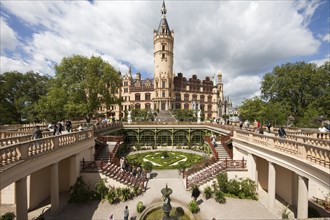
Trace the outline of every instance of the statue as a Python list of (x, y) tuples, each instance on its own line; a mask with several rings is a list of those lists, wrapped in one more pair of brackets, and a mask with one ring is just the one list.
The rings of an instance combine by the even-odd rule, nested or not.
[(197, 123), (200, 123), (201, 121), (201, 111), (202, 110), (198, 109), (197, 116)]
[(128, 110), (128, 115), (127, 120), (129, 124), (132, 122), (131, 115), (131, 110)]

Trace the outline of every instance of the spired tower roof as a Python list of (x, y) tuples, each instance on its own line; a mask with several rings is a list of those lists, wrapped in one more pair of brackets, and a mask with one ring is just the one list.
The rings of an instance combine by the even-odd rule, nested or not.
[(165, 4), (164, 0), (163, 1), (162, 7), (161, 11), (162, 17), (160, 21), (158, 29), (153, 32), (155, 32), (159, 35), (171, 35), (171, 33), (166, 17), (167, 10)]

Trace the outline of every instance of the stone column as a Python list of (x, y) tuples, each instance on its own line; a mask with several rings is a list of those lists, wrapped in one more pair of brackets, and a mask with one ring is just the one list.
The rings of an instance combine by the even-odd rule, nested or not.
[(15, 182), (16, 191), (15, 189), (16, 207), (16, 219), (19, 220), (23, 220), (28, 219), (27, 197), (27, 177), (25, 177)]
[(275, 205), (275, 199), (276, 181), (276, 173), (274, 165), (272, 162), (269, 162), (268, 165), (269, 165), (268, 170), (268, 209), (272, 211)]
[(298, 178), (298, 195), (297, 214), (297, 218), (300, 219), (304, 219), (308, 218), (308, 179), (304, 177), (299, 175)]
[[(78, 156), (79, 155), (75, 154), (74, 155), (70, 157), (70, 173), (69, 186), (71, 186), (75, 184), (76, 180), (79, 175), (80, 169), (80, 165), (78, 160)], [(108, 161), (104, 161), (105, 163)]]
[(51, 170), (50, 176), (51, 194), (51, 213), (54, 214), (56, 213), (59, 207), (59, 186), (58, 169), (58, 163), (55, 163), (50, 166), (50, 172)]
[(256, 185), (258, 185), (258, 180), (257, 176), (256, 163), (255, 156), (250, 153), (248, 153), (247, 166), (249, 174), (249, 178), (254, 181), (255, 181)]

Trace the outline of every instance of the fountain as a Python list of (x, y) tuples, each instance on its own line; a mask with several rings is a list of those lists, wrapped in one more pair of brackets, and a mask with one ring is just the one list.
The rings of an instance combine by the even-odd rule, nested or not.
[(185, 207), (178, 203), (174, 202), (173, 201), (171, 205), (171, 200), (170, 196), (173, 192), (171, 188), (169, 188), (166, 183), (166, 187), (161, 190), (161, 192), (163, 196), (163, 203), (159, 202), (154, 203), (148, 207), (141, 214), (140, 220), (152, 220), (156, 219), (169, 220), (193, 220), (195, 219), (192, 213)]
[(162, 208), (164, 211), (164, 215), (162, 219), (163, 220), (172, 220), (173, 218), (169, 216), (171, 209), (172, 211), (172, 205), (171, 207), (170, 200), (171, 202), (170, 196), (172, 193), (172, 189), (168, 188), (167, 184), (166, 182), (166, 187), (161, 190), (162, 196), (163, 194), (164, 202)]

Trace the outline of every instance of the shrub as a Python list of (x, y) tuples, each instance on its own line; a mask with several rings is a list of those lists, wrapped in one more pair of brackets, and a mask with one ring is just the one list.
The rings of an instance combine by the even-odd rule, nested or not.
[(161, 153), (162, 157), (167, 158), (169, 157), (169, 155), (167, 151), (162, 151)]
[(237, 180), (233, 179), (231, 180), (230, 180), (226, 187), (226, 190), (228, 191), (223, 191), (238, 197), (240, 192), (240, 184)]
[(100, 181), (96, 183), (95, 188), (95, 189), (101, 200), (105, 198), (105, 196), (107, 193), (109, 189), (108, 188), (105, 184), (105, 181), (101, 179)]
[(113, 204), (115, 203), (117, 198), (116, 195), (116, 189), (114, 188), (110, 188), (108, 192), (105, 196), (105, 199), (108, 200), (109, 204)]
[(16, 216), (15, 216), (14, 212), (6, 212), (5, 214), (0, 217), (0, 220), (11, 220), (15, 219)]
[(126, 187), (125, 187), (121, 189), (121, 197), (120, 195), (121, 201), (125, 201), (124, 202), (130, 199), (131, 197), (131, 192), (130, 188)]
[(144, 202), (139, 201), (137, 204), (137, 211), (138, 213), (142, 213), (145, 208), (144, 204), (142, 203)]
[(89, 189), (89, 187), (83, 180), (81, 176), (77, 178), (76, 183), (72, 186), (70, 188), (70, 194), (69, 203), (72, 202), (85, 202), (89, 201), (93, 199), (95, 193)]
[(134, 186), (133, 191), (133, 195), (136, 196), (140, 195), (142, 192), (141, 188), (137, 186)]
[(189, 210), (193, 213), (198, 213), (200, 210), (199, 206), (197, 202), (198, 201), (192, 200), (188, 205)]
[(207, 186), (204, 190), (204, 195), (206, 199), (208, 199), (212, 197), (213, 192), (211, 187), (209, 186)]
[(217, 175), (217, 179), (219, 187), (220, 190), (225, 193), (227, 192), (228, 178), (227, 174), (226, 172), (222, 172), (224, 173), (219, 173), (221, 174)]
[(249, 199), (258, 200), (256, 189), (256, 185), (254, 181), (248, 178), (244, 179), (243, 179), (240, 184), (241, 192), (239, 196), (239, 198), (244, 199)]
[(226, 199), (223, 192), (219, 190), (218, 190), (214, 192), (214, 196), (216, 201), (221, 204), (222, 204), (226, 203)]
[(153, 168), (153, 164), (151, 162), (147, 161), (145, 162), (143, 162), (141, 166), (142, 166), (143, 169), (147, 172), (151, 172)]

